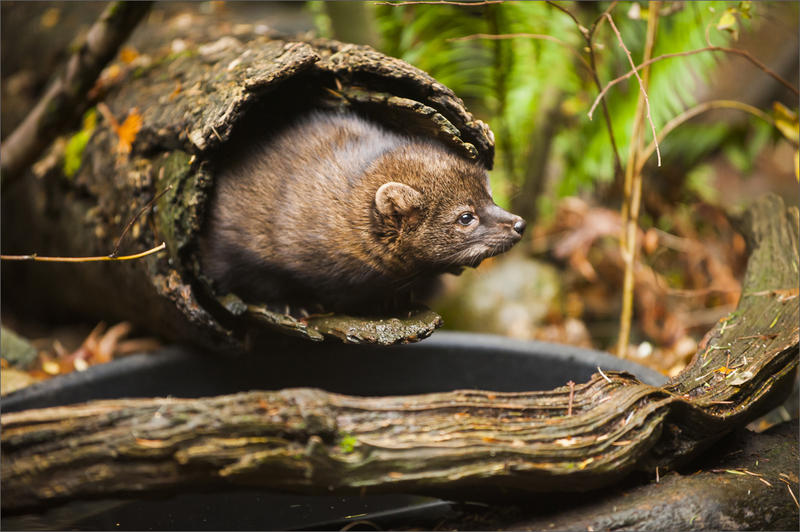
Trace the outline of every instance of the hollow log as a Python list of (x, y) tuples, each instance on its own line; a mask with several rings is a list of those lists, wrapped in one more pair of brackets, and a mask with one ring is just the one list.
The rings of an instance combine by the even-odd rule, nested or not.
[(358, 491), (432, 493), (469, 492), (472, 496), (504, 489), (512, 492), (581, 491), (608, 485), (634, 471), (668, 471), (680, 466), (724, 436), (781, 403), (791, 391), (798, 362), (798, 208), (785, 208), (780, 198), (769, 196), (755, 203), (745, 218), (751, 252), (738, 309), (709, 331), (698, 354), (684, 372), (663, 387), (648, 386), (627, 373), (599, 372), (585, 383), (544, 392), (503, 393), (475, 390), (393, 397), (353, 397), (312, 389), (288, 389), (272, 392), (257, 391), (202, 399), (152, 399), (97, 401), (80, 405), (19, 412), (2, 415), (3, 508), (33, 507), (57, 500), (164, 489), (235, 485), (314, 493)]
[[(473, 118), (453, 92), (423, 72), (402, 61), (381, 54), (368, 47), (323, 40), (302, 40), (252, 36), (245, 41), (227, 35), (207, 44), (184, 40), (185, 50), (175, 53), (168, 45), (176, 35), (156, 35), (142, 54), (150, 59), (132, 67), (117, 63), (119, 75), (95, 86), (104, 119), (54, 143), (40, 161), (1, 198), (3, 254), (72, 257), (110, 255), (126, 226), (133, 221), (119, 254), (125, 255), (167, 244), (165, 252), (134, 261), (73, 264), (3, 263), (3, 306), (17, 313), (42, 317), (128, 320), (169, 340), (189, 342), (206, 347), (241, 351), (262, 335), (277, 331), (318, 341), (331, 337), (349, 343), (388, 344), (420, 340), (441, 325), (441, 317), (426, 309), (408, 309), (395, 315), (371, 317), (330, 315), (294, 316), (265, 304), (248, 306), (233, 294), (218, 294), (201, 270), (196, 255), (196, 238), (202, 229), (207, 202), (214, 185), (215, 165), (224, 164), (219, 149), (253, 130), (271, 130), (313, 108), (350, 109), (403, 133), (438, 139), (455, 152), (491, 168), (494, 154), (493, 134), (485, 124)], [(128, 139), (113, 122), (121, 123), (129, 116), (141, 120), (141, 129)], [(72, 140), (88, 135), (85, 149)], [(138, 31), (158, 31), (146, 25)], [(145, 209), (155, 199), (154, 209)]]

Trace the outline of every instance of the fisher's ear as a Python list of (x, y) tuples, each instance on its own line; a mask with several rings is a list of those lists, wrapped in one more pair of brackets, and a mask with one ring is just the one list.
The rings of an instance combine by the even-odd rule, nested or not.
[(394, 216), (413, 217), (418, 213), (422, 203), (422, 194), (415, 189), (407, 185), (396, 182), (387, 182), (380, 186), (375, 195), (375, 204), (379, 213), (385, 216)]

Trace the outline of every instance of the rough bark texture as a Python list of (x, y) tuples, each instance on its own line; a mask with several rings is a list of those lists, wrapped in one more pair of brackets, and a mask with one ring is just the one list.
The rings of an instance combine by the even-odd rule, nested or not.
[(657, 477), (651, 470), (648, 483), (583, 494), (535, 497), (520, 504), (496, 506), (478, 510), (468, 508), (438, 524), (440, 530), (536, 530), (584, 532), (588, 530), (653, 531), (696, 530), (795, 530), (798, 524), (798, 508), (789, 492), (798, 493), (798, 426), (796, 422), (779, 425), (762, 435), (743, 430), (715, 444), (713, 451), (694, 468)]
[(749, 213), (751, 255), (739, 308), (710, 332), (702, 349), (683, 373), (662, 388), (647, 385), (624, 373), (596, 374), (586, 383), (545, 392), (500, 393), (472, 390), (411, 396), (374, 398), (352, 397), (311, 389), (287, 389), (276, 392), (253, 392), (196, 400), (170, 399), (117, 400), (7, 414), (2, 417), (3, 508), (32, 507), (52, 500), (171, 488), (234, 484), (307, 492), (342, 491), (445, 493), (491, 493), (503, 488), (514, 492), (581, 491), (607, 485), (635, 470), (667, 472), (781, 402), (790, 392), (798, 362), (798, 208), (785, 209), (780, 199), (770, 196), (756, 203)]
[(312, 107), (351, 108), (402, 132), (437, 138), (457, 152), (491, 167), (494, 149), (490, 128), (467, 113), (460, 99), (430, 76), (402, 61), (382, 55), (368, 47), (323, 40), (297, 41), (254, 37), (245, 43), (229, 35), (203, 45), (191, 45), (178, 54), (162, 48), (151, 51), (150, 60), (135, 68), (122, 67), (122, 78), (96, 88), (119, 123), (135, 109), (143, 121), (129, 154), (120, 153), (118, 136), (104, 120), (96, 127), (80, 156), (81, 166), (73, 176), (64, 174), (64, 142), (56, 142), (25, 179), (3, 196), (3, 253), (66, 256), (96, 256), (110, 253), (125, 224), (159, 193), (156, 208), (134, 224), (121, 253), (150, 249), (165, 241), (168, 251), (136, 262), (74, 265), (3, 264), (4, 304), (21, 313), (27, 308), (84, 317), (131, 320), (167, 338), (209, 346), (239, 349), (264, 331), (277, 330), (315, 340), (331, 337), (348, 342), (398, 343), (423, 339), (442, 323), (438, 315), (424, 310), (373, 319), (341, 316), (292, 317), (275, 308), (247, 306), (233, 296), (214, 293), (195, 257), (195, 238), (202, 229), (207, 198), (213, 187), (217, 148), (256, 127), (267, 130)]

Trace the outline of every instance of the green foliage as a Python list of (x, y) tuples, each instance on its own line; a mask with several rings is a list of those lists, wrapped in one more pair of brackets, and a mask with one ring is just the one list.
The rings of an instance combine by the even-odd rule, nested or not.
[[(493, 191), (501, 204), (509, 202), (523, 187), (525, 180), (542, 178), (532, 172), (540, 143), (550, 143), (544, 174), (551, 177), (547, 187), (559, 196), (576, 194), (614, 178), (614, 156), (602, 110), (599, 106), (590, 121), (586, 114), (599, 91), (593, 79), (576, 54), (589, 61), (584, 39), (573, 19), (546, 2), (515, 2), (471, 7), (447, 5), (377, 6), (376, 12), (385, 53), (401, 58), (427, 71), (462, 97), (473, 112), (492, 126), (497, 138), (497, 161), (492, 177)], [(713, 45), (724, 45), (750, 27), (762, 8), (749, 2), (710, 2), (663, 3), (653, 56), (707, 47), (706, 31)], [(655, 130), (696, 102), (699, 90), (715, 71), (721, 57), (717, 51), (662, 60), (652, 65), (648, 93)], [(760, 125), (757, 134), (740, 134), (723, 124), (699, 126), (681, 125), (661, 145), (663, 164), (678, 164), (688, 171), (711, 151), (721, 149), (736, 161), (752, 160), (752, 153), (767, 140)], [(620, 158), (626, 160), (639, 86), (634, 76), (614, 86), (605, 97)], [(597, 73), (603, 84), (630, 71), (629, 61), (607, 21), (599, 27), (593, 38)], [(611, 14), (635, 63), (642, 62), (648, 4), (619, 3)], [(608, 3), (559, 2), (588, 27), (608, 7)], [(479, 33), (498, 34), (530, 33), (549, 36), (565, 44), (527, 37), (499, 40), (479, 39), (463, 41), (452, 40)], [(699, 182), (705, 174), (698, 171), (693, 178), (691, 189), (703, 195), (708, 187)], [(539, 203), (539, 211), (552, 212), (544, 198), (529, 199)], [(653, 140), (647, 123), (646, 142)]]
[(93, 132), (96, 125), (96, 110), (93, 108), (84, 113), (82, 129), (71, 137), (67, 143), (64, 154), (63, 173), (68, 178), (72, 178), (79, 169), (82, 161), (82, 154)]

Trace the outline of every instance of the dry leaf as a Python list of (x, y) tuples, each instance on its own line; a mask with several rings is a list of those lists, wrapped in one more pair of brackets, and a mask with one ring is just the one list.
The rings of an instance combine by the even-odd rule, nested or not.
[(126, 154), (130, 153), (132, 145), (142, 125), (142, 118), (135, 107), (130, 112), (125, 120), (116, 130), (119, 141), (117, 147), (117, 152), (120, 154)]
[(176, 85), (175, 89), (170, 93), (169, 98), (168, 96), (169, 101), (173, 101), (182, 91), (182, 85), (179, 81)]
[(119, 53), (120, 59), (123, 63), (128, 64), (132, 63), (139, 55), (138, 51), (134, 48), (129, 46), (124, 46)]

